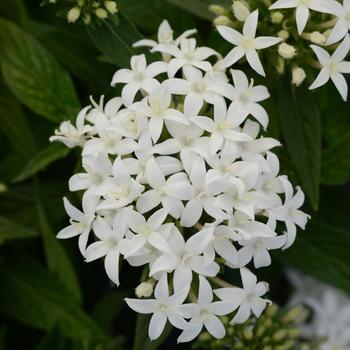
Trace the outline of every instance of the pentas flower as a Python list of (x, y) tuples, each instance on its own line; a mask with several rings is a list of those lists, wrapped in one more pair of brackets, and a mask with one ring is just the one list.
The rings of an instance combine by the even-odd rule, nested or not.
[[(70, 147), (81, 147), (83, 170), (72, 176), (69, 182), (70, 192), (82, 191), (82, 210), (76, 209), (65, 197), (64, 204), (71, 223), (57, 234), (58, 239), (79, 236), (79, 248), (87, 263), (102, 258), (107, 275), (118, 287), (121, 281), (119, 267), (122, 261), (134, 267), (147, 267), (148, 275), (153, 281), (146, 294), (138, 293), (149, 298), (142, 300), (127, 298), (126, 302), (135, 311), (152, 315), (149, 330), (150, 339), (156, 339), (161, 335), (167, 321), (182, 331), (178, 342), (192, 341), (204, 328), (213, 336), (221, 339), (226, 333), (219, 317), (230, 314), (234, 322), (244, 322), (251, 312), (258, 317), (268, 302), (262, 298), (267, 291), (267, 283), (258, 282), (255, 275), (245, 267), (252, 259), (256, 269), (271, 264), (269, 250), (289, 247), (295, 239), (297, 226), (304, 228), (308, 218), (300, 209), (304, 201), (303, 193), (298, 186), (296, 192), (287, 177), (279, 174), (279, 160), (271, 151), (280, 144), (277, 140), (263, 136), (261, 130), (268, 127), (268, 115), (260, 103), (270, 96), (265, 86), (255, 86), (243, 72), (235, 70), (230, 75), (218, 60), (222, 57), (211, 48), (197, 46), (196, 40), (188, 37), (194, 31), (186, 32), (174, 41), (170, 26), (164, 21), (159, 31), (158, 43), (142, 42), (135, 46), (147, 44), (154, 51), (163, 53), (163, 60), (148, 65), (144, 55), (133, 56), (130, 63), (131, 69), (119, 69), (114, 76), (111, 84), (123, 84), (121, 97), (115, 96), (105, 102), (103, 96), (97, 104), (94, 100), (79, 113), (76, 127), (66, 121), (51, 140), (61, 142)], [(242, 37), (233, 32), (234, 39), (243, 38), (239, 49), (261, 73), (260, 62), (255, 50), (277, 42), (276, 38), (254, 38), (259, 14), (255, 10), (245, 23)], [(217, 283), (221, 265), (242, 275), (243, 286), (213, 290), (213, 285)], [(287, 233), (276, 233), (277, 220), (285, 225)], [(247, 39), (255, 48), (247, 48)]]
[(343, 4), (342, 5), (338, 3), (337, 4), (334, 8), (334, 13), (338, 18), (337, 22), (331, 32), (327, 40), (326, 44), (329, 45), (336, 43), (343, 39), (348, 33), (350, 28), (350, 1), (348, 0), (343, 0)]
[(278, 43), (282, 40), (281, 38), (265, 36), (260, 37), (256, 37), (256, 33), (258, 22), (259, 11), (256, 10), (250, 14), (244, 24), (242, 34), (232, 28), (225, 26), (217, 26), (218, 31), (223, 38), (237, 47), (231, 50), (221, 63), (222, 66), (226, 68), (231, 66), (243, 57), (245, 56), (250, 66), (260, 75), (265, 76), (265, 72), (258, 55), (257, 50), (263, 49), (274, 45)]

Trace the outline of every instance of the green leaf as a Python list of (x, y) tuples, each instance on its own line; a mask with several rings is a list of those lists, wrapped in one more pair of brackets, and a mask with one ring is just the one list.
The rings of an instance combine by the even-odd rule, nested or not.
[(0, 243), (5, 240), (20, 239), (24, 239), (36, 237), (39, 236), (37, 232), (27, 227), (21, 225), (9, 219), (2, 216), (0, 216)]
[(23, 0), (2, 0), (1, 2), (0, 11), (0, 15), (19, 24), (23, 27), (27, 27), (29, 24), (29, 16), (25, 6)]
[(292, 248), (280, 253), (276, 254), (279, 259), (288, 264), (331, 285), (338, 287), (349, 293), (350, 293), (350, 256), (349, 252), (350, 240), (350, 236), (349, 225), (346, 230), (341, 226), (334, 223), (330, 224), (319, 218), (313, 217), (307, 226), (307, 230), (300, 233)]
[(2, 284), (2, 288), (0, 288), (0, 309), (9, 316), (29, 326), (43, 330), (50, 330), (55, 326), (59, 327), (60, 331), (65, 337), (77, 339), (104, 339), (105, 335), (92, 319), (86, 314), (76, 302), (72, 299), (71, 295), (56, 277), (31, 258), (26, 257), (23, 253), (15, 256), (3, 259), (0, 265), (0, 277)]
[(66, 350), (67, 348), (67, 341), (62, 335), (62, 334), (58, 328), (59, 327), (54, 327), (54, 328), (44, 335), (40, 341), (35, 348), (35, 350)]
[(129, 67), (131, 56), (138, 53), (131, 47), (133, 43), (143, 38), (133, 23), (123, 15), (119, 14), (119, 23), (118, 25), (114, 22), (107, 20), (103, 21), (100, 25), (91, 26), (87, 26), (87, 31), (96, 46), (110, 61), (118, 65), (118, 66)]
[(285, 76), (281, 84), (279, 91), (279, 98), (280, 114), (282, 131), (288, 152), (301, 181), (303, 188), (307, 194), (314, 209), (318, 209), (321, 159), (321, 131), (319, 114), (312, 96), (309, 90), (304, 87), (294, 88), (290, 82), (289, 76)]
[(322, 152), (322, 160), (321, 183), (328, 185), (340, 185), (345, 183), (350, 180), (350, 133), (347, 133), (336, 142)]
[(197, 16), (210, 21), (215, 17), (215, 15), (211, 13), (208, 8), (212, 4), (221, 5), (228, 8), (232, 5), (232, 1), (228, 0), (185, 0), (187, 1), (181, 0), (165, 0), (172, 4), (177, 6)]
[(28, 122), (21, 106), (18, 101), (5, 86), (0, 86), (0, 113), (1, 131), (12, 145), (13, 149), (25, 159), (31, 156), (35, 150), (35, 146), (33, 136)]
[(3, 325), (0, 329), (0, 350), (5, 350), (6, 348), (6, 327), (4, 326)]
[(63, 158), (69, 154), (70, 149), (61, 144), (53, 143), (33, 156), (17, 176), (12, 180), (15, 182), (19, 182), (24, 180), (39, 172), (39, 171), (44, 169), (51, 164), (59, 159)]
[(148, 329), (151, 316), (150, 315), (138, 314), (137, 318), (136, 327), (135, 337), (134, 341), (133, 350), (137, 350), (141, 349), (146, 350), (155, 350), (159, 348), (161, 344), (165, 341), (170, 334), (172, 330), (172, 326), (168, 323), (166, 325), (161, 336), (157, 339), (153, 341), (150, 340), (148, 334)]
[(19, 100), (35, 112), (40, 115), (56, 122), (68, 119), (74, 119), (80, 107), (79, 102), (72, 81), (66, 71), (61, 68), (53, 56), (34, 38), (11, 22), (0, 18), (0, 35), (2, 70), (4, 78), (9, 87)]
[(75, 272), (69, 259), (60, 241), (55, 236), (55, 234), (51, 228), (49, 219), (50, 217), (48, 209), (47, 201), (45, 200), (37, 181), (36, 182), (36, 194), (38, 214), (42, 235), (46, 260), (48, 264), (49, 271), (56, 275), (61, 282), (74, 299), (81, 302), (81, 298), (80, 287)]

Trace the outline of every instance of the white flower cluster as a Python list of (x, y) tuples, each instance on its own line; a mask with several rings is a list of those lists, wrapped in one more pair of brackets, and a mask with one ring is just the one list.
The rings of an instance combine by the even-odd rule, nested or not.
[[(167, 321), (183, 331), (177, 341), (184, 342), (194, 339), (204, 327), (216, 338), (225, 336), (225, 330), (218, 316), (235, 313), (232, 322), (239, 323), (246, 321), (252, 313), (259, 317), (268, 301), (261, 298), (269, 290), (266, 283), (257, 281), (256, 276), (245, 267), (252, 259), (256, 268), (269, 265), (271, 261), (268, 250), (289, 247), (295, 239), (297, 225), (303, 229), (309, 217), (299, 210), (305, 199), (300, 187), (295, 192), (287, 177), (279, 174), (279, 160), (270, 150), (280, 145), (277, 140), (261, 136), (260, 127), (266, 128), (268, 124), (267, 113), (260, 102), (270, 97), (266, 87), (253, 85), (242, 71), (232, 70), (233, 85), (224, 70), (218, 70), (215, 61), (220, 55), (209, 47), (198, 47), (190, 30), (174, 41), (170, 25), (164, 20), (159, 31), (158, 41), (143, 41), (135, 46), (146, 45), (163, 54), (163, 60), (147, 64), (144, 54), (131, 57), (131, 69), (117, 70), (111, 84), (123, 84), (122, 96), (113, 98), (105, 104), (102, 98), (98, 105), (94, 102), (79, 113), (76, 126), (64, 121), (50, 141), (61, 141), (69, 147), (81, 146), (84, 172), (74, 175), (69, 181), (70, 192), (84, 190), (81, 211), (64, 199), (65, 208), (70, 218), (70, 225), (59, 232), (57, 237), (62, 239), (79, 236), (79, 248), (87, 262), (103, 258), (107, 276), (119, 286), (119, 259), (123, 259), (133, 266), (149, 266), (149, 275), (156, 284), (153, 299), (125, 299), (129, 306), (138, 312), (153, 314), (149, 328), (149, 335), (152, 340), (160, 336)], [(243, 287), (229, 286), (219, 278), (220, 263), (240, 271)], [(144, 282), (137, 290), (137, 296), (151, 296), (154, 283)], [(279, 236), (275, 231), (277, 221), (285, 224), (285, 233)], [(226, 288), (212, 290), (212, 283)], [(199, 276), (199, 288), (196, 294)]]
[(339, 290), (315, 280), (311, 277), (305, 276), (295, 271), (289, 271), (288, 276), (290, 280), (296, 289), (290, 303), (294, 305), (299, 304), (304, 304), (313, 312), (308, 322), (303, 325), (303, 336), (313, 343), (318, 344), (317, 350), (348, 350), (350, 347), (350, 297)]

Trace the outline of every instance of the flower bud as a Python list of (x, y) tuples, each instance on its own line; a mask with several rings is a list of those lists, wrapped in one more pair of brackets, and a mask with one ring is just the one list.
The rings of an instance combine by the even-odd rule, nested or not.
[(280, 30), (277, 34), (277, 36), (284, 40), (287, 40), (289, 37), (289, 32), (286, 30)]
[(285, 61), (280, 57), (278, 57), (277, 66), (276, 64), (276, 69), (279, 74), (283, 74), (284, 73), (285, 65)]
[(272, 12), (270, 16), (271, 20), (272, 23), (277, 24), (281, 23), (283, 21), (284, 17), (283, 13), (282, 13), (278, 11), (276, 12)]
[(278, 331), (273, 335), (272, 339), (276, 342), (279, 342), (283, 340), (288, 335), (287, 330), (283, 329), (282, 329)]
[(218, 16), (225, 15), (227, 11), (224, 7), (216, 4), (213, 4), (209, 6), (209, 11), (213, 13)]
[(114, 1), (105, 1), (104, 4), (105, 7), (110, 14), (114, 14), (118, 12), (117, 3)]
[(79, 7), (74, 7), (70, 9), (67, 15), (67, 19), (69, 23), (73, 23), (77, 21), (79, 19), (81, 10), (80, 9)]
[(215, 25), (219, 25), (232, 26), (233, 23), (227, 16), (223, 15), (219, 15), (221, 16), (216, 17), (213, 22)]
[(3, 183), (0, 183), (0, 193), (3, 193), (7, 191), (8, 190), (7, 186)]
[(291, 59), (296, 55), (296, 51), (295, 47), (292, 46), (286, 43), (283, 43), (278, 46), (278, 52), (280, 56), (286, 59)]
[(246, 20), (250, 14), (249, 8), (247, 4), (245, 2), (237, 0), (235, 0), (233, 3), (232, 9), (235, 17), (236, 17), (238, 21), (242, 22), (246, 21)]
[(105, 9), (101, 8), (99, 8), (95, 10), (95, 13), (98, 18), (103, 19), (107, 18), (108, 14), (108, 13)]
[(306, 77), (306, 73), (305, 73), (304, 69), (300, 68), (301, 67), (297, 67), (292, 70), (292, 84), (298, 86), (300, 86), (303, 81), (304, 81)]
[(85, 24), (87, 24), (91, 23), (91, 15), (89, 14), (85, 14), (84, 18), (83, 19)]
[(321, 33), (317, 31), (315, 31), (310, 34), (310, 41), (315, 44), (323, 46), (324, 45), (326, 41), (326, 37)]
[(151, 296), (153, 292), (154, 285), (154, 281), (153, 279), (149, 279), (148, 281), (140, 283), (136, 288), (135, 291), (135, 293), (138, 298), (142, 298), (146, 297), (147, 298)]

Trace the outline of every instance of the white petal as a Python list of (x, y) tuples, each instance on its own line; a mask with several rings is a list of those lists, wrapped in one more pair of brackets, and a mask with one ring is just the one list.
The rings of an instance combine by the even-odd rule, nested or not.
[(300, 36), (304, 30), (308, 20), (309, 16), (309, 8), (306, 6), (298, 6), (296, 10), (296, 17), (298, 32)]
[(331, 45), (338, 42), (345, 37), (348, 32), (349, 29), (347, 24), (345, 20), (341, 19), (340, 18), (334, 27), (330, 35), (327, 40), (326, 45)]
[(336, 73), (331, 75), (331, 78), (336, 87), (345, 102), (347, 100), (348, 90), (347, 82), (343, 75), (339, 73)]
[(255, 10), (249, 15), (244, 24), (243, 31), (243, 35), (248, 38), (251, 39), (255, 38), (256, 31), (258, 22), (259, 10)]
[(166, 240), (158, 233), (154, 232), (148, 238), (148, 240), (149, 244), (150, 244), (161, 252), (171, 253), (171, 250)]
[(347, 35), (342, 42), (337, 48), (333, 54), (332, 56), (332, 60), (334, 60), (337, 62), (343, 61), (347, 54), (348, 54), (350, 47), (350, 42), (349, 35)]
[(246, 291), (252, 291), (255, 286), (257, 281), (257, 277), (249, 270), (246, 268), (241, 268), (240, 270), (242, 281), (243, 286)]
[(160, 209), (151, 215), (149, 219), (147, 220), (147, 224), (155, 230), (158, 229), (165, 220), (168, 214), (167, 210), (165, 209)]
[(298, 2), (298, 0), (279, 0), (277, 1), (268, 8), (271, 10), (276, 9), (293, 8), (297, 6)]
[(110, 248), (109, 247), (105, 242), (100, 241), (98, 242), (92, 243), (92, 244), (88, 246), (85, 252), (85, 258), (86, 262), (90, 262), (94, 260), (98, 259), (106, 255), (108, 252)]
[(196, 224), (199, 220), (202, 215), (203, 209), (201, 202), (195, 199), (191, 199), (186, 205), (182, 214), (180, 222), (180, 225), (186, 227), (190, 227)]
[(328, 82), (330, 77), (329, 73), (326, 69), (322, 69), (319, 74), (315, 80), (309, 88), (310, 90), (318, 88), (321, 86), (322, 86)]
[(199, 288), (198, 299), (198, 303), (202, 305), (207, 305), (211, 303), (213, 299), (213, 294), (211, 286), (207, 279), (202, 276), (199, 276)]
[(242, 303), (238, 310), (238, 311), (230, 323), (233, 324), (241, 324), (243, 323), (249, 318), (250, 314), (250, 308), (248, 304), (246, 303)]
[(161, 277), (156, 286), (155, 290), (155, 294), (156, 299), (165, 299), (169, 297), (169, 291), (167, 277), (167, 273), (163, 273)]
[(139, 313), (146, 314), (153, 313), (155, 310), (156, 305), (156, 301), (154, 299), (144, 300), (136, 299), (126, 298), (124, 299), (130, 308), (135, 311)]
[(259, 37), (254, 40), (255, 46), (258, 49), (262, 49), (270, 47), (282, 41), (282, 39), (281, 38), (266, 36), (261, 36), (263, 37)]
[(216, 27), (221, 36), (227, 41), (234, 45), (238, 46), (240, 43), (242, 37), (241, 33), (240, 33), (232, 28), (227, 26), (220, 25)]
[(225, 327), (223, 325), (219, 318), (213, 315), (208, 315), (204, 320), (204, 325), (205, 327), (211, 335), (218, 339), (220, 339), (224, 337), (226, 333)]
[(232, 49), (224, 58), (220, 63), (223, 68), (227, 68), (231, 66), (238, 61), (244, 56), (245, 52), (244, 48), (243, 48), (239, 46)]
[(105, 269), (108, 276), (118, 287), (119, 285), (119, 251), (116, 249), (111, 249), (106, 256), (104, 263)]
[(143, 214), (151, 210), (160, 204), (161, 200), (159, 195), (155, 190), (151, 190), (142, 194), (137, 200), (136, 206), (137, 210), (138, 211), (142, 214)]
[(151, 319), (149, 326), (148, 334), (150, 339), (153, 340), (157, 339), (162, 333), (164, 329), (167, 319), (165, 313), (161, 312), (157, 312), (155, 313), (154, 313)]
[(262, 65), (257, 52), (256, 50), (250, 50), (246, 52), (246, 57), (249, 64), (257, 73), (265, 77), (265, 73)]

